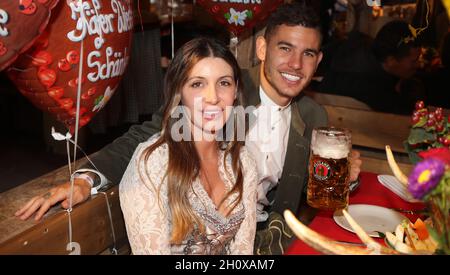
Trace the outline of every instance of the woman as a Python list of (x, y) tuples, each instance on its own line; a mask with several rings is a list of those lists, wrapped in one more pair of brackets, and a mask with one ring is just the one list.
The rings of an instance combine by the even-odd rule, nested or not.
[[(234, 57), (227, 48), (216, 41), (204, 38), (198, 38), (187, 43), (178, 50), (166, 73), (164, 90), (165, 98), (162, 132), (154, 136), (137, 148), (120, 184), (120, 201), (126, 224), (128, 237), (134, 254), (252, 254), (256, 228), (256, 165), (243, 146), (242, 141), (237, 141), (236, 137), (220, 142), (218, 136), (219, 131), (237, 117), (230, 115), (230, 107), (241, 105), (240, 70)], [(178, 119), (180, 108), (183, 116)]]

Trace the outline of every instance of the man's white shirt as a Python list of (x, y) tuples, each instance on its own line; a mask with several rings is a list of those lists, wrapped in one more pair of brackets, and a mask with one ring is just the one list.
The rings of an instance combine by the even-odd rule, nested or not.
[(257, 203), (257, 222), (266, 221), (268, 217), (268, 213), (262, 209), (266, 206), (270, 205), (274, 202), (268, 200), (267, 193), (272, 189), (276, 187), (282, 175), (289, 134), (291, 118), (291, 105), (280, 106), (273, 102), (266, 94), (260, 85), (259, 91), (261, 103), (254, 112), (256, 118), (255, 123), (251, 125), (246, 139), (246, 147), (250, 152), (256, 162), (258, 171)]

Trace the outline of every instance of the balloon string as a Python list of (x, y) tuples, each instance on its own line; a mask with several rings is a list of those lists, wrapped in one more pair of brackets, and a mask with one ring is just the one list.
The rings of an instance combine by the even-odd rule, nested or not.
[[(65, 136), (55, 131), (54, 127), (52, 127), (52, 135), (54, 139), (59, 141), (64, 140), (66, 140), (66, 142), (71, 143), (75, 146), (83, 153), (87, 160), (92, 166), (97, 171), (99, 171), (97, 167), (95, 165), (90, 159), (84, 150), (71, 139), (71, 137), (70, 133), (67, 133)], [(70, 155), (70, 151), (68, 148), (69, 171), (70, 173), (71, 171)], [(69, 149), (69, 144), (68, 147)]]
[[(67, 139), (66, 144), (67, 151), (68, 161), (69, 175), (73, 174), (72, 173), (71, 163), (70, 154), (70, 144), (68, 140)], [(54, 128), (51, 129), (54, 130)]]
[[(72, 243), (72, 227), (71, 218), (73, 190), (73, 181), (71, 164), (70, 153), (70, 144), (68, 139), (66, 142), (66, 144), (68, 160), (69, 175), (71, 175), (70, 178), (70, 184), (71, 182), (69, 197), (69, 207), (66, 211), (68, 214), (68, 228), (69, 244)], [(52, 128), (53, 133), (54, 132), (54, 128)]]
[[(74, 133), (75, 135), (75, 145), (77, 145), (79, 129), (80, 109), (81, 97), (81, 93), (82, 89), (81, 89), (83, 77), (82, 78), (83, 72), (83, 66), (84, 46), (84, 40), (81, 41), (80, 50), (80, 57), (79, 66), (78, 77), (77, 98), (76, 112), (75, 127)], [(74, 163), (76, 160), (76, 154), (77, 152), (76, 147), (74, 147)]]
[(72, 227), (71, 216), (72, 208), (70, 208), (66, 210), (68, 214), (68, 222), (69, 238), (69, 244), (72, 243)]
[(418, 28), (416, 29), (417, 33), (416, 35), (418, 35), (423, 31), (427, 29), (429, 25), (429, 13), (430, 9), (429, 5), (428, 0), (424, 1), (426, 2), (426, 9), (427, 7), (426, 16), (426, 26), (421, 28)]
[(140, 23), (140, 25), (142, 33), (144, 33), (144, 31), (142, 17), (140, 4), (140, 0), (138, 0), (137, 3), (138, 6), (137, 7), (139, 17)]
[(99, 193), (104, 195), (105, 197), (108, 213), (110, 224), (112, 234), (113, 242), (113, 247), (111, 250), (112, 254), (117, 255), (118, 253), (118, 251), (116, 247), (116, 237), (115, 232), (114, 225), (111, 212), (110, 205), (107, 193), (103, 192), (99, 192)]
[[(73, 152), (74, 156), (73, 158), (74, 166), (76, 166), (77, 145), (78, 141), (79, 125), (80, 107), (81, 95), (82, 75), (83, 59), (84, 52), (83, 50), (84, 42), (82, 39), (80, 46), (80, 58), (78, 76), (77, 98), (76, 105), (75, 130), (74, 128), (74, 132), (75, 138), (74, 145), (74, 150)], [(74, 187), (73, 178), (71, 178), (71, 186), (69, 200), (69, 208), (72, 208), (73, 200), (73, 189)], [(72, 171), (70, 169), (70, 175), (72, 175)]]
[(171, 54), (173, 60), (174, 57), (174, 26), (174, 11), (173, 13), (174, 5), (173, 7), (174, 3), (173, 0), (171, 0), (171, 6), (172, 4), (171, 11), (171, 42), (172, 50)]
[[(76, 158), (79, 127), (80, 106), (81, 96), (82, 75), (84, 48), (84, 40), (81, 40), (80, 47), (80, 54), (78, 76), (77, 98), (76, 105), (75, 128), (74, 132), (75, 136), (74, 147), (73, 155), (74, 153), (73, 160), (75, 168), (76, 166)], [(68, 216), (69, 245), (72, 243), (72, 228), (71, 215), (73, 203), (74, 178), (71, 167), (70, 156), (70, 150), (69, 141), (67, 140), (68, 157), (69, 163), (70, 185), (69, 202), (69, 206), (67, 210)], [(81, 6), (82, 0), (77, 3)]]

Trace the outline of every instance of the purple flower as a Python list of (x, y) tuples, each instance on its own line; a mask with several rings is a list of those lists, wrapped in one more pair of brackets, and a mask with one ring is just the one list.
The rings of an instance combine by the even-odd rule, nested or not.
[(412, 172), (409, 177), (408, 191), (412, 194), (415, 199), (420, 199), (435, 187), (439, 182), (445, 171), (445, 163), (439, 160), (432, 158), (428, 158), (418, 163), (414, 168)]

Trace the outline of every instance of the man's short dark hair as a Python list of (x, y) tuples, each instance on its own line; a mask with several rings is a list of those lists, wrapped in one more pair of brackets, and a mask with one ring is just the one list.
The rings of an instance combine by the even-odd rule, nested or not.
[(391, 56), (397, 59), (400, 59), (404, 57), (409, 55), (411, 49), (420, 47), (420, 37), (414, 37), (409, 27), (408, 23), (399, 20), (395, 20), (390, 22), (383, 26), (377, 34), (373, 42), (372, 49), (376, 58), (380, 62), (384, 62), (387, 57)]
[(267, 23), (265, 32), (264, 36), (266, 40), (269, 40), (271, 36), (278, 26), (282, 25), (293, 26), (302, 26), (307, 28), (311, 28), (316, 29), (321, 35), (321, 28), (320, 19), (315, 10), (308, 6), (304, 3), (300, 2), (296, 2), (289, 4), (283, 4), (278, 7), (270, 16)]

